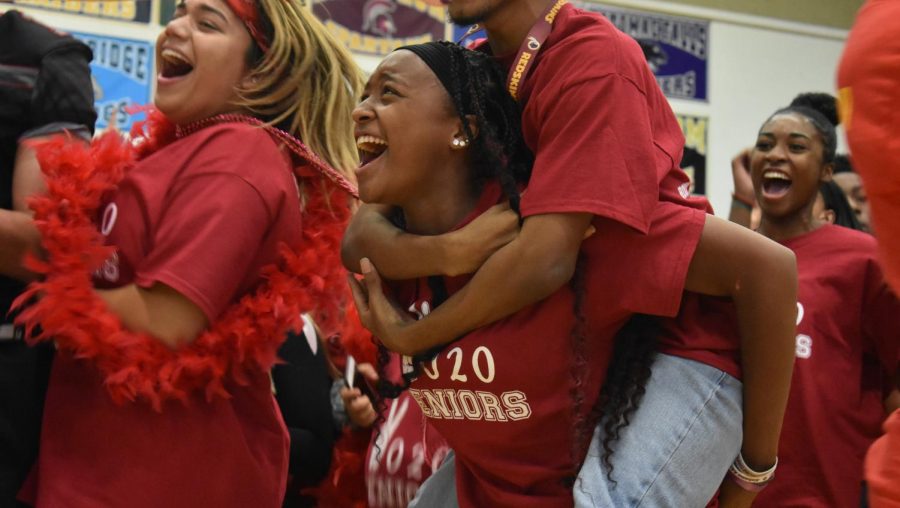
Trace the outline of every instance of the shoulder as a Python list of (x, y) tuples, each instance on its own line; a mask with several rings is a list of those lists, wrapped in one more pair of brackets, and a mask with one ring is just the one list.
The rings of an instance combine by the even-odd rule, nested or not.
[(180, 177), (184, 179), (200, 177), (234, 181), (239, 179), (252, 188), (268, 203), (286, 194), (296, 192), (290, 160), (270, 134), (261, 127), (238, 122), (230, 122), (210, 126), (183, 138), (155, 154), (158, 158), (164, 158), (170, 163), (182, 166)]
[(629, 79), (642, 88), (649, 69), (639, 45), (635, 40), (619, 30), (605, 17), (601, 14), (567, 6), (560, 13), (542, 59), (543, 66), (563, 70), (568, 79), (563, 80), (568, 83), (611, 75), (618, 75)]

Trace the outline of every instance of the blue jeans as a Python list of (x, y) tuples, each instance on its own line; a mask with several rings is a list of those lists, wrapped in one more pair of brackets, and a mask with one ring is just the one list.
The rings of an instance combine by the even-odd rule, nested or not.
[(409, 503), (408, 508), (458, 508), (459, 504), (457, 498), (455, 476), (455, 463), (454, 452), (450, 450), (439, 467), (419, 488), (414, 499)]
[(674, 356), (659, 354), (654, 362), (644, 397), (617, 441), (613, 443), (612, 482), (607, 476), (607, 468), (601, 463), (603, 432), (599, 425), (595, 430), (591, 446), (574, 487), (575, 507), (670, 507), (679, 508), (704, 507), (714, 494), (740, 449), (742, 441), (742, 383), (735, 378), (711, 366)]

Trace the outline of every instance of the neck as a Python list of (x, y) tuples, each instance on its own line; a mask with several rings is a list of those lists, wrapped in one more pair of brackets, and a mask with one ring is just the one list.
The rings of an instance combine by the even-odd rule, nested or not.
[(507, 2), (492, 12), (488, 19), (484, 20), (483, 25), (488, 35), (488, 41), (494, 55), (503, 56), (513, 53), (518, 49), (530, 30), (543, 13), (551, 5), (557, 0), (521, 0), (517, 2)]
[(407, 231), (419, 235), (436, 235), (449, 232), (476, 207), (479, 196), (479, 189), (474, 189), (472, 185), (469, 171), (465, 168), (436, 168), (432, 173), (436, 175), (445, 175), (445, 178), (435, 178), (428, 188), (416, 193), (415, 197), (402, 206)]
[(815, 218), (812, 215), (812, 207), (811, 205), (800, 213), (783, 218), (778, 218), (768, 217), (764, 214), (761, 219), (758, 232), (771, 239), (778, 242), (782, 242), (797, 237), (815, 230), (826, 224), (825, 222)]

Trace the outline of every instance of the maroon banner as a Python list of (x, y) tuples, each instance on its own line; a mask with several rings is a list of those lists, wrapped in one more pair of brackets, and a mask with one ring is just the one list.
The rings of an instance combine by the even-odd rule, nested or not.
[(313, 6), (313, 11), (325, 24), (331, 32), (352, 51), (377, 55), (385, 55), (401, 46), (445, 39), (446, 30), (445, 17), (445, 8), (430, 6), (419, 0), (326, 0), (316, 2)]

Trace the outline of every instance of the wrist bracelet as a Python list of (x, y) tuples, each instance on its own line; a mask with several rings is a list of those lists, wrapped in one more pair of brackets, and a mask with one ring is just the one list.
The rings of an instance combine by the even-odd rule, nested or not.
[(748, 200), (732, 192), (732, 204), (736, 204), (748, 210), (748, 211), (752, 211), (755, 203), (751, 200)]
[(768, 485), (768, 481), (761, 483), (752, 483), (742, 479), (729, 470), (730, 479), (742, 489), (751, 492), (757, 493), (761, 491)]
[(754, 470), (747, 465), (740, 452), (727, 472), (735, 483), (745, 490), (752, 492), (759, 492), (773, 479), (778, 463), (777, 456), (774, 464), (768, 469), (764, 471), (758, 471)]

